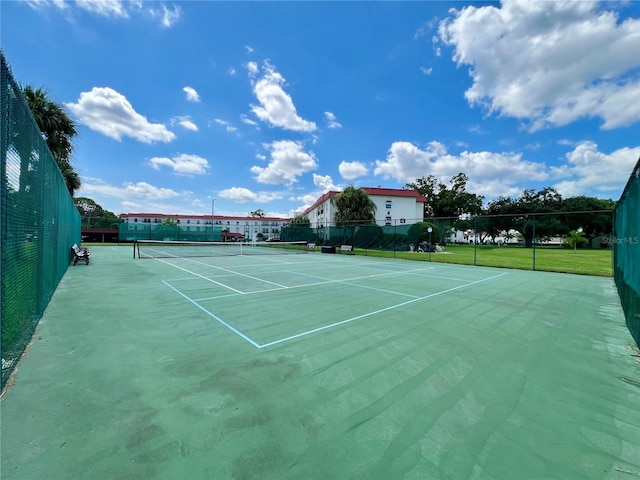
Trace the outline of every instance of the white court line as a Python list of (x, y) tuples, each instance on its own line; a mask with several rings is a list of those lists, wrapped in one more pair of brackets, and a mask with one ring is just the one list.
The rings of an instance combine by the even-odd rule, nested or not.
[(422, 300), (434, 297), (446, 293), (473, 285), (497, 278), (508, 274), (506, 272), (501, 274), (497, 275), (473, 282), (448, 289), (425, 296), (416, 298), (399, 304), (388, 307), (372, 312), (354, 317), (328, 325), (320, 327), (304, 332), (281, 339), (264, 344), (259, 346), (260, 349), (271, 346), (318, 332), (324, 330), (355, 321), (364, 318), (391, 310)]
[(250, 343), (257, 348), (261, 348), (262, 347), (250, 338), (232, 326), (225, 322), (214, 314), (203, 307), (181, 292), (169, 284), (163, 281), (163, 283), (193, 304), (201, 310), (232, 331)]
[[(222, 286), (231, 290), (240, 295), (245, 295), (270, 292), (284, 289), (301, 288), (332, 283), (346, 283), (346, 282), (382, 276), (397, 275), (413, 272), (420, 272), (430, 270), (435, 267), (430, 267), (417, 268), (406, 270), (381, 273), (336, 280), (329, 280), (302, 285), (286, 286), (245, 274), (236, 271), (190, 259), (184, 259), (190, 262), (220, 270), (228, 273), (246, 277), (258, 281), (276, 286), (278, 288), (272, 289), (265, 289), (247, 292), (235, 289), (223, 283), (214, 280), (210, 278), (174, 264), (159, 258), (155, 259), (203, 279), (212, 283)], [(221, 298), (218, 296), (207, 297), (206, 300)], [(300, 275), (305, 275), (298, 272), (289, 272)], [(408, 295), (404, 294), (397, 293), (400, 295)]]
[[(342, 283), (352, 286), (361, 288), (374, 290), (383, 292), (397, 295), (410, 297), (415, 298), (419, 298), (418, 296), (384, 289), (368, 286), (360, 285), (344, 280), (338, 280), (335, 282)], [(307, 274), (302, 273), (298, 273), (298, 275), (309, 276), (307, 277), (323, 280), (330, 280), (325, 278)], [(363, 278), (368, 278), (371, 277), (379, 275), (370, 275)]]
[(239, 294), (244, 294), (244, 292), (233, 288), (221, 283), (213, 280), (204, 276), (191, 271), (173, 264), (169, 262), (162, 259), (156, 258), (155, 260), (159, 261), (166, 264), (179, 269), (186, 272), (201, 278), (212, 283), (216, 284), (233, 291)]
[(202, 265), (213, 268), (233, 274), (241, 276), (248, 278), (265, 283), (266, 283), (282, 288), (287, 288), (286, 286), (282, 285), (266, 280), (260, 278), (245, 274), (221, 267), (194, 260), (187, 258), (183, 259), (197, 264)]
[(217, 316), (180, 291), (163, 280), (163, 283), (220, 323), (257, 348), (260, 349), (268, 347), (325, 330), (371, 316), (398, 308), (413, 303), (474, 285), (500, 277), (509, 273), (503, 273), (486, 278), (424, 296), (415, 298), (398, 304), (337, 322), (294, 335), (270, 342), (260, 345), (249, 337), (227, 323)]
[(468, 279), (462, 279), (450, 277), (446, 277), (434, 275), (421, 275), (418, 273), (409, 271), (408, 274), (411, 275), (417, 276), (423, 278), (431, 278), (447, 280), (456, 281), (466, 282), (470, 280)]
[[(310, 283), (306, 283), (302, 285), (298, 285), (286, 286), (282, 288), (274, 288), (258, 290), (247, 292), (242, 292), (241, 295), (249, 295), (265, 293), (290, 289), (294, 289), (319, 286), (335, 283), (342, 283), (352, 285), (357, 287), (375, 289), (374, 287), (367, 287), (360, 285), (347, 283), (348, 282), (370, 278), (394, 275), (400, 275), (406, 273), (406, 271), (400, 272), (394, 271), (396, 272), (391, 272), (376, 274), (372, 274), (363, 276), (332, 280), (333, 279), (325, 279), (322, 281)], [(211, 300), (233, 296), (235, 295), (217, 295), (219, 296), (206, 297), (196, 300), (198, 301)], [(322, 279), (324, 277), (317, 277), (299, 272), (286, 271), (286, 272), (304, 276), (308, 276), (312, 278), (318, 278)], [(380, 290), (390, 293), (418, 298), (414, 295), (384, 290)], [(416, 272), (428, 270), (428, 268), (424, 269), (415, 269)], [(459, 280), (463, 282), (468, 280)]]

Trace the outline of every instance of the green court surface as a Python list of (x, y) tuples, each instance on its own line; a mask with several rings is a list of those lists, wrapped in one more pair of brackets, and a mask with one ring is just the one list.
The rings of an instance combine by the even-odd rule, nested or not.
[(92, 246), (91, 265), (70, 266), (39, 324), (32, 342), (1, 402), (1, 479), (640, 479), (640, 357), (627, 329), (612, 279), (608, 278), (316, 253), (199, 258), (132, 259), (132, 246)]

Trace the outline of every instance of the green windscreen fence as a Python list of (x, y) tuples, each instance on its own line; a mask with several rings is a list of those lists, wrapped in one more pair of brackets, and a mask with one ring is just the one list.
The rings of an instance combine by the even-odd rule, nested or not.
[(118, 226), (118, 240), (124, 242), (140, 240), (173, 241), (222, 241), (222, 226), (211, 226), (203, 225), (199, 226), (162, 223), (155, 224), (151, 223), (120, 223)]
[(0, 83), (1, 137), (0, 142), (1, 168), (0, 217), (0, 312), (2, 375), (3, 388), (30, 340), (42, 314), (70, 263), (70, 247), (81, 240), (80, 216), (58, 167), (43, 139), (20, 88), (12, 76), (4, 55), (0, 50), (1, 66)]
[(614, 247), (614, 278), (625, 314), (627, 325), (638, 346), (640, 347), (640, 159), (639, 159), (624, 190), (615, 210), (614, 233), (612, 240)]

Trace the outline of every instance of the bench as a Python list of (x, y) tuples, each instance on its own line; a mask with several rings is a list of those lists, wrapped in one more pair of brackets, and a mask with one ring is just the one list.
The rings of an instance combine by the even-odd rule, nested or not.
[(353, 247), (352, 245), (341, 245), (340, 249), (339, 250), (340, 253), (353, 254), (354, 254)]
[(70, 248), (73, 256), (73, 263), (74, 267), (79, 261), (84, 261), (88, 266), (89, 262), (90, 251), (86, 248), (80, 247), (76, 244), (75, 244)]
[(315, 243), (307, 243), (307, 251), (315, 251), (316, 245)]

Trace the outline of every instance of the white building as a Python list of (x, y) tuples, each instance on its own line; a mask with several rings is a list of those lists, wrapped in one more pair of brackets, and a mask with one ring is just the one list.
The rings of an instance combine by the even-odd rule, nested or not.
[(132, 231), (145, 229), (150, 224), (161, 224), (170, 219), (179, 224), (182, 230), (194, 232), (206, 232), (207, 228), (211, 229), (212, 224), (232, 234), (226, 237), (242, 238), (255, 241), (260, 233), (265, 239), (278, 235), (283, 227), (290, 222), (291, 218), (265, 217), (255, 217), (211, 215), (177, 215), (146, 213), (126, 213), (119, 216), (128, 224), (127, 228)]
[[(416, 191), (412, 190), (383, 188), (370, 188), (364, 187), (363, 189), (368, 195), (370, 199), (376, 206), (375, 220), (377, 224), (382, 226), (387, 225), (414, 224), (423, 220), (425, 204), (428, 200)], [(340, 192), (330, 191), (318, 198), (311, 207), (307, 208), (302, 214), (308, 218), (313, 228), (320, 228), (335, 225), (336, 206), (333, 198)]]

